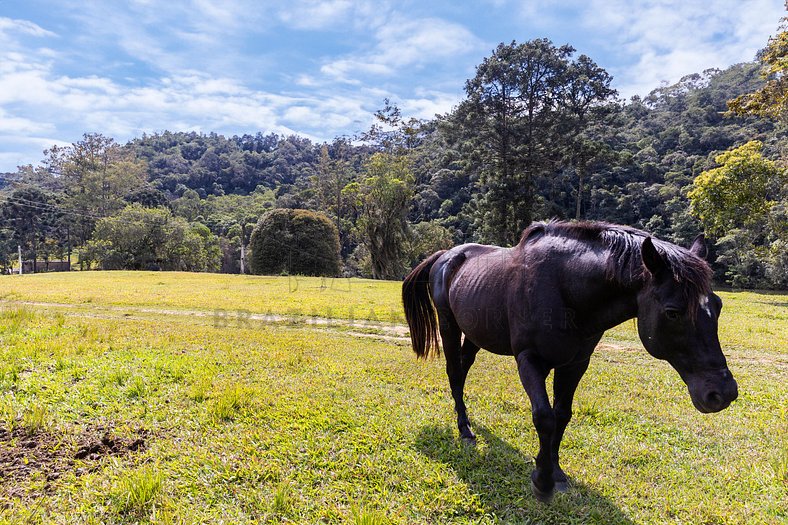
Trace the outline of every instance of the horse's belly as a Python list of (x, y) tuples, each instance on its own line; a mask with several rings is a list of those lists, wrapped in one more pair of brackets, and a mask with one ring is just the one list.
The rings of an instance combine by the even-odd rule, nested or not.
[(462, 332), (479, 347), (497, 354), (512, 355), (508, 314), (505, 307), (506, 301), (503, 294), (490, 294), (487, 289), (485, 294), (473, 293), (458, 294), (451, 297), (451, 310)]
[(512, 355), (508, 324), (503, 311), (491, 308), (477, 308), (475, 309), (459, 309), (459, 316), (457, 316), (458, 311), (455, 310), (455, 317), (462, 332), (475, 344), (481, 348), (497, 354)]

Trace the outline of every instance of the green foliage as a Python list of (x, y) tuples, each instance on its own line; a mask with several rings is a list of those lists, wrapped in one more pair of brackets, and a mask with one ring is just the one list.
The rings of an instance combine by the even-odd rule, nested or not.
[(128, 206), (117, 215), (98, 221), (92, 238), (81, 252), (81, 259), (89, 265), (95, 263), (105, 269), (154, 269), (192, 271), (217, 271), (220, 254), (216, 237), (203, 225), (197, 224), (190, 225), (185, 219), (173, 216), (169, 210), (164, 208), (145, 208), (138, 204)]
[(6, 198), (0, 200), (0, 257), (3, 266), (16, 261), (17, 246), (22, 247), (22, 255), (25, 260), (47, 259), (61, 256), (66, 248), (66, 241), (63, 237), (65, 220), (62, 213), (58, 208), (58, 196), (41, 188), (34, 186), (23, 187), (13, 190)]
[(45, 152), (47, 156), (46, 163), (49, 170), (60, 175), (65, 186), (64, 210), (70, 213), (72, 235), (76, 236), (77, 243), (84, 243), (89, 239), (97, 218), (109, 216), (127, 206), (126, 196), (142, 189), (146, 176), (146, 163), (135, 158), (130, 150), (118, 144), (111, 138), (95, 133), (88, 133), (80, 140), (67, 147), (53, 147)]
[(46, 406), (42, 404), (35, 404), (23, 412), (22, 419), (22, 426), (28, 435), (32, 435), (46, 431), (50, 428), (52, 424), (50, 412)]
[(410, 264), (413, 267), (425, 258), (437, 251), (451, 248), (455, 243), (452, 235), (450, 231), (436, 222), (421, 222), (411, 226), (410, 243), (408, 253)]
[[(178, 260), (167, 267), (240, 272), (241, 252), (260, 216), (274, 208), (305, 209), (324, 212), (339, 233), (340, 252), (346, 274), (398, 278), (422, 255), (450, 237), (417, 225), (433, 223), (447, 229), (453, 241), (514, 244), (531, 219), (570, 218), (595, 219), (632, 225), (686, 246), (705, 225), (689, 211), (694, 179), (712, 167), (715, 155), (756, 138), (763, 143), (762, 159), (783, 159), (788, 147), (779, 122), (752, 114), (724, 117), (728, 100), (775, 86), (784, 91), (785, 31), (770, 41), (759, 62), (738, 64), (723, 71), (712, 69), (685, 76), (679, 82), (657, 88), (646, 97), (611, 103), (610, 76), (588, 57), (544, 39), (499, 45), (466, 84), (466, 100), (451, 112), (428, 122), (408, 117), (389, 99), (375, 115), (376, 123), (359, 142), (343, 137), (319, 145), (303, 137), (255, 134), (227, 137), (213, 133), (153, 133), (121, 145), (102, 135), (88, 134), (67, 148), (51, 147), (40, 166), (24, 166), (0, 181), (0, 266), (6, 271), (21, 244), (25, 259), (49, 260), (68, 256), (73, 245), (81, 247), (82, 262), (128, 268), (166, 267), (156, 260)], [(771, 209), (749, 210), (762, 218), (726, 231), (714, 266), (720, 280), (745, 275), (749, 286), (785, 286), (785, 261), (780, 246), (787, 242), (784, 197), (770, 196)], [(192, 227), (176, 241), (188, 249), (153, 256), (145, 246), (121, 254), (116, 244), (94, 236), (97, 221), (119, 215), (128, 202), (148, 208), (170, 207), (174, 216), (208, 227)], [(128, 228), (130, 235), (145, 235), (145, 229)], [(748, 250), (736, 256), (746, 239)], [(442, 242), (422, 242), (439, 236)], [(39, 192), (15, 195), (33, 188)]]
[(406, 156), (387, 153), (374, 153), (363, 166), (363, 176), (360, 182), (346, 187), (346, 193), (355, 195), (359, 216), (358, 225), (362, 240), (368, 251), (370, 256), (373, 277), (379, 279), (398, 279), (404, 275), (406, 268), (404, 249), (408, 234), (407, 215), (408, 207), (413, 194), (414, 178)]
[(276, 209), (268, 212), (262, 216), (252, 232), (249, 248), (252, 273), (259, 274), (323, 275), (328, 276), (338, 275), (340, 271), (339, 246), (339, 237), (335, 225), (323, 213), (296, 209)]
[(692, 189), (688, 195), (692, 205), (692, 212), (699, 217), (706, 231), (714, 236), (722, 236), (729, 230), (736, 228), (751, 228), (764, 222), (771, 207), (775, 204), (773, 200), (786, 181), (785, 173), (776, 166), (774, 162), (764, 159), (761, 153), (763, 145), (758, 141), (752, 141), (714, 157), (718, 167), (705, 171), (695, 179)]
[(212, 401), (208, 408), (208, 415), (215, 421), (230, 421), (236, 418), (242, 410), (246, 408), (251, 404), (252, 394), (249, 390), (239, 385), (231, 385), (222, 390)]
[(146, 466), (126, 474), (115, 483), (110, 494), (110, 499), (116, 512), (121, 515), (140, 517), (149, 511), (161, 494), (163, 479), (162, 475), (155, 466)]
[(722, 267), (725, 281), (733, 286), (746, 288), (759, 286), (774, 287), (784, 287), (788, 277), (786, 273), (785, 255), (781, 249), (788, 241), (788, 224), (784, 212), (788, 199), (788, 178), (786, 171), (761, 155), (762, 145), (759, 141), (752, 141), (721, 154), (715, 158), (718, 167), (705, 171), (695, 179), (692, 189), (688, 194), (692, 211), (700, 220), (706, 232), (717, 238), (718, 267)]

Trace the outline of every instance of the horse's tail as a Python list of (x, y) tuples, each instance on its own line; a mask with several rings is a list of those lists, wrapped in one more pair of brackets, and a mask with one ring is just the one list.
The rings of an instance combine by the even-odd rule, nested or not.
[(402, 297), (405, 315), (410, 331), (410, 335), (413, 349), (419, 358), (425, 358), (432, 354), (440, 354), (437, 336), (438, 330), (438, 322), (436, 318), (436, 311), (430, 295), (429, 284), (429, 277), (430, 269), (438, 258), (445, 253), (445, 249), (435, 253), (422, 262), (412, 270), (404, 280), (402, 290)]

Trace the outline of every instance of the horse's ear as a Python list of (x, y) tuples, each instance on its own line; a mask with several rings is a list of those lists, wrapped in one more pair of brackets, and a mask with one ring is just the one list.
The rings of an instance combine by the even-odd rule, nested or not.
[(650, 237), (647, 237), (643, 242), (641, 250), (643, 262), (645, 266), (653, 276), (657, 276), (669, 267), (654, 245)]
[(702, 233), (695, 238), (690, 249), (690, 252), (703, 259), (705, 259), (708, 255), (708, 249), (705, 241), (705, 237)]

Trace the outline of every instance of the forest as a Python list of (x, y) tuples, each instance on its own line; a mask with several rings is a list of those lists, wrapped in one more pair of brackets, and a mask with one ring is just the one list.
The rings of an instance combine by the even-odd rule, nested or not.
[(712, 252), (710, 256), (718, 283), (739, 288), (788, 289), (788, 200), (785, 63), (788, 38), (785, 31), (769, 41), (753, 62), (687, 75), (675, 84), (658, 86), (647, 96), (622, 100), (611, 86), (612, 77), (589, 57), (545, 39), (499, 45), (465, 84), (465, 98), (450, 112), (425, 121), (407, 117), (393, 101), (383, 100), (372, 127), (358, 135), (318, 144), (302, 137), (259, 133), (228, 137), (212, 133), (167, 131), (139, 136), (124, 144), (98, 133), (88, 133), (69, 146), (46, 149), (41, 162), (0, 175), (0, 264), (6, 272), (18, 264), (18, 251), (39, 270), (55, 260), (69, 260), (74, 268), (173, 270), (238, 273), (255, 224), (271, 209), (302, 209), (323, 213), (339, 233), (340, 275), (398, 279), (430, 252), (464, 242), (515, 245), (522, 230), (534, 219), (600, 220), (642, 228), (661, 238), (687, 247), (698, 233), (706, 233)]

